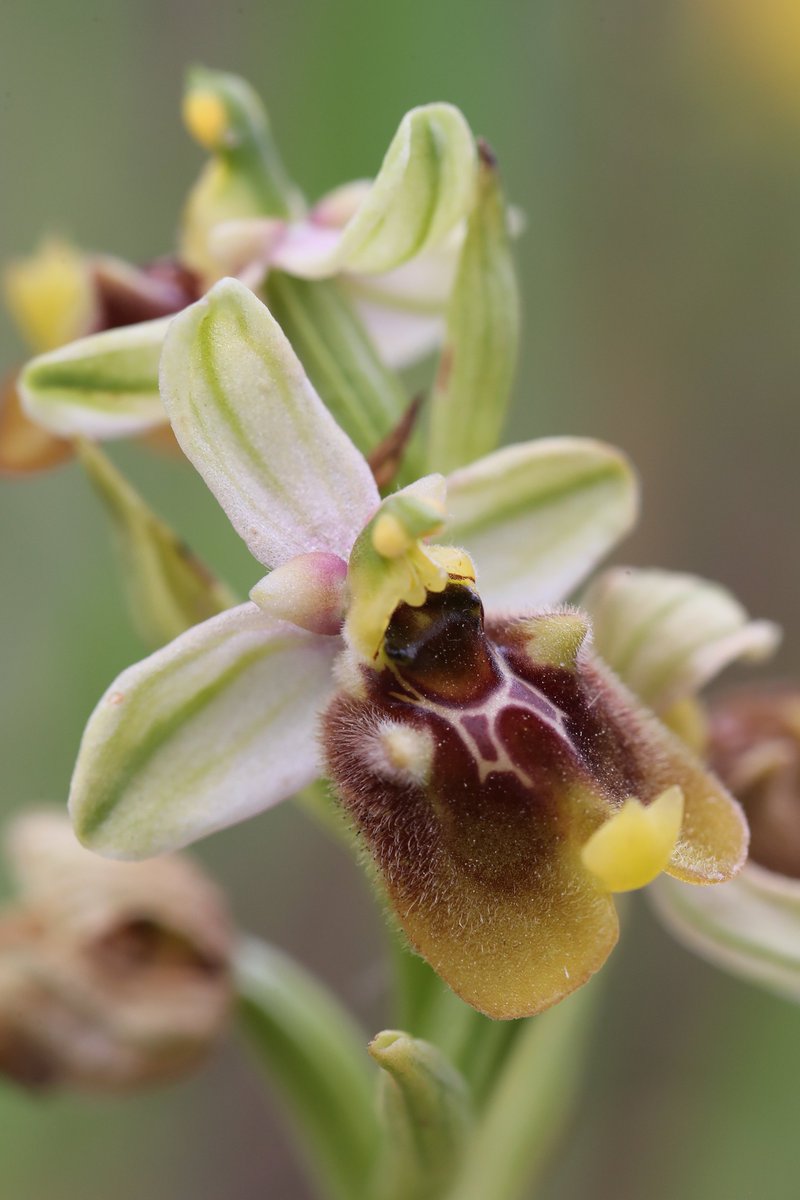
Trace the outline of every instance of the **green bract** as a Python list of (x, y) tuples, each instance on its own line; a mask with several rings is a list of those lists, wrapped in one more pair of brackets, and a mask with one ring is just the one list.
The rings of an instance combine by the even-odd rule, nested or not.
[(155, 514), (104, 454), (90, 443), (80, 442), (77, 454), (111, 518), (132, 620), (144, 643), (156, 648), (198, 622), (222, 612), (236, 603), (236, 598), (187, 547), (168, 525)]
[(480, 165), (476, 203), (470, 215), (447, 314), (447, 325), (432, 403), (428, 462), (431, 469), (448, 470), (493, 449), (499, 440), (510, 399), (517, 358), (520, 322), (518, 289), (512, 261), (506, 208), (495, 162), (485, 150)]

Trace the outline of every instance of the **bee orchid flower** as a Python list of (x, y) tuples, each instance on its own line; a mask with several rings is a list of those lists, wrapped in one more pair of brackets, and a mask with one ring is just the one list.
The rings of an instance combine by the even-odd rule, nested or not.
[(186, 126), (210, 157), (186, 204), (174, 272), (195, 291), (190, 295), (152, 273), (100, 258), (104, 288), (118, 298), (113, 321), (96, 321), (97, 289), (86, 274), (95, 260), (76, 256), (68, 282), (80, 295), (87, 318), (77, 325), (70, 317), (77, 307), (66, 291), (64, 271), (27, 264), (9, 274), (9, 301), (25, 327), (42, 323), (42, 313), (58, 319), (58, 339), (35, 344), (46, 351), (25, 367), (18, 386), (26, 415), (36, 424), (61, 438), (107, 439), (130, 436), (166, 426), (168, 420), (158, 392), (158, 362), (171, 315), (225, 276), (236, 276), (256, 291), (270, 290), (270, 303), (293, 328), (292, 341), (304, 340), (302, 357), (327, 402), (367, 452), (392, 430), (405, 412), (408, 398), (387, 367), (408, 366), (433, 349), (444, 336), (446, 310), (478, 190), (478, 145), (463, 114), (451, 104), (435, 103), (414, 108), (402, 119), (374, 180), (342, 185), (309, 209), (282, 165), (261, 100), (243, 80), (225, 73), (198, 69), (191, 73), (183, 105)]
[(548, 439), (505, 448), (450, 474), (427, 477), (381, 500), (366, 461), (326, 410), (269, 310), (241, 283), (227, 279), (173, 321), (163, 352), (160, 386), (176, 437), (256, 559), (270, 570), (245, 603), (198, 625), (115, 680), (88, 722), (74, 775), (70, 806), (82, 842), (106, 855), (135, 859), (172, 849), (271, 806), (326, 774), (407, 939), (459, 995), (491, 1017), (513, 1018), (541, 1011), (581, 985), (605, 961), (618, 935), (613, 893), (643, 886), (663, 871), (693, 883), (715, 883), (736, 874), (746, 855), (747, 829), (738, 805), (686, 746), (648, 711), (593, 652), (588, 615), (562, 603), (630, 526), (636, 510), (635, 479), (620, 453), (595, 441)]

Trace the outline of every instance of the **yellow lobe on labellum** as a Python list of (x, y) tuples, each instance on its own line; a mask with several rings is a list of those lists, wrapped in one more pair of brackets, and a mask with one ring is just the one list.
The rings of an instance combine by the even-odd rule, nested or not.
[(228, 116), (225, 106), (220, 98), (212, 92), (204, 91), (195, 91), (188, 94), (183, 101), (183, 119), (186, 127), (193, 138), (207, 150), (213, 151), (219, 147), (222, 142), (228, 126)]
[(606, 890), (613, 892), (629, 891), (645, 886), (658, 876), (668, 865), (680, 832), (683, 819), (684, 799), (681, 787), (672, 786), (645, 807), (637, 798), (631, 798), (590, 837), (583, 848), (581, 857), (584, 865)]

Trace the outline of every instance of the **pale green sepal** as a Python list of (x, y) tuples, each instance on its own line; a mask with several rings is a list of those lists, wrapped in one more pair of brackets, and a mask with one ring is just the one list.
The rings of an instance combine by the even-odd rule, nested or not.
[(788, 878), (749, 862), (736, 879), (713, 887), (697, 887), (663, 876), (647, 890), (658, 912), (672, 933), (690, 949), (724, 969), (793, 1001), (800, 1002), (800, 880)]
[(771, 654), (779, 639), (779, 629), (769, 621), (750, 621), (745, 610), (724, 587), (691, 575), (657, 570), (612, 568), (594, 580), (580, 601), (592, 617), (595, 647), (608, 664), (641, 699), (657, 712), (665, 712), (676, 702), (692, 694), (737, 659), (759, 660)]
[(242, 944), (234, 960), (241, 1018), (246, 1034), (265, 1071), (267, 1080), (287, 1109), (304, 1159), (308, 1160), (322, 1194), (334, 1200), (353, 1200), (363, 1197), (380, 1137), (373, 1097), (373, 1081), (363, 1035), (334, 996), (290, 958), (272, 947), (250, 939)]
[(169, 316), (91, 335), (35, 358), (23, 369), (18, 385), (24, 408), (32, 420), (63, 437), (83, 437), (94, 439), (125, 437), (165, 424), (167, 419), (159, 394), (158, 379), (159, 360), (167, 329), (173, 317)]
[(238, 600), (188, 548), (167, 524), (156, 515), (103, 452), (91, 442), (79, 441), (78, 456), (111, 518), (130, 611), (134, 625), (145, 644), (154, 649), (171, 640), (192, 626), (235, 605)]
[(341, 231), (298, 225), (281, 249), (278, 265), (288, 273), (308, 278), (322, 278), (344, 271), (368, 274), (390, 271), (442, 240), (468, 214), (474, 201), (477, 154), (474, 139), (465, 118), (457, 108), (444, 102), (413, 108), (403, 119), (389, 147), (377, 177), (352, 217)]
[(231, 279), (220, 282), (202, 299), (175, 318), (164, 347), (161, 376), (162, 396), (179, 442), (254, 555), (264, 566), (276, 566), (298, 554), (325, 550), (347, 559), (355, 538), (378, 506), (379, 496), (368, 465), (320, 401), (286, 337), (266, 307), (243, 284)]
[(479, 567), (478, 586), (487, 608), (533, 608), (562, 600), (578, 585), (634, 523), (638, 506), (638, 486), (629, 462), (621, 452), (599, 441), (571, 438), (552, 438), (506, 447), (450, 475), (447, 480), (448, 520), (440, 540), (464, 546)]
[(435, 1046), (402, 1032), (384, 1031), (371, 1040), (369, 1051), (382, 1070), (379, 1101), (384, 1131), (382, 1155), (378, 1163), (372, 1197), (376, 1200), (440, 1200), (457, 1174), (464, 1152), (471, 1125), (470, 1105), (466, 1084), (456, 1069)]
[(268, 305), (304, 366), (314, 387), (337, 422), (364, 455), (368, 455), (401, 419), (408, 403), (406, 395), (397, 378), (383, 363), (339, 280), (308, 281), (293, 278), (279, 271), (272, 271), (268, 278), (265, 293)]
[(317, 776), (316, 718), (333, 690), (332, 663), (338, 647), (337, 639), (319, 637), (265, 615), (253, 602), (229, 610), (193, 628), (119, 676), (100, 701), (85, 729), (71, 786), (70, 808), (77, 835), (86, 846), (110, 857), (137, 859), (173, 850), (252, 815), (294, 794)]
[(481, 156), (476, 204), (468, 220), (467, 231), (448, 308), (446, 332), (432, 400), (428, 463), (440, 471), (451, 471), (495, 449), (499, 441), (510, 400), (518, 353), (520, 319), (519, 292), (512, 259), (505, 202), (495, 161), (486, 152)]

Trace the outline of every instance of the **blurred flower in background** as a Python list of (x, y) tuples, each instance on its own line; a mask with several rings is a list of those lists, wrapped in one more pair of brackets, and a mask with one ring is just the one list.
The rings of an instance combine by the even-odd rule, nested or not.
[(776, 104), (788, 115), (800, 118), (800, 8), (795, 0), (702, 0), (690, 6), (691, 20), (699, 23), (703, 34), (714, 48), (714, 57), (740, 76), (746, 76), (763, 97)]
[(12, 901), (0, 910), (0, 1072), (32, 1089), (55, 1087), (118, 1091), (176, 1079), (202, 1064), (227, 1027), (232, 1001), (231, 959), (235, 937), (224, 896), (186, 857), (163, 858), (143, 865), (107, 862), (84, 850), (77, 842), (65, 815), (41, 810), (17, 817), (5, 831), (5, 848), (16, 890)]
[(668, 881), (661, 881), (653, 893), (659, 912), (680, 939), (718, 965), (794, 1000), (800, 1000), (800, 689), (790, 685), (747, 686), (711, 701), (707, 719), (707, 760), (744, 807), (751, 830), (749, 859), (739, 879), (700, 896)]

